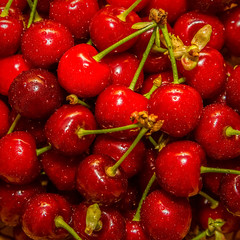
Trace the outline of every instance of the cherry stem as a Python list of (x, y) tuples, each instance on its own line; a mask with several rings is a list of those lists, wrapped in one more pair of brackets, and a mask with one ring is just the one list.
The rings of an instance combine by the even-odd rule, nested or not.
[(74, 105), (75, 104), (80, 104), (88, 108), (90, 108), (90, 106), (86, 103), (78, 98), (75, 94), (71, 94), (67, 96), (66, 99), (66, 100), (70, 102), (70, 104)]
[(30, 16), (27, 27), (28, 29), (30, 27), (34, 19), (36, 11), (36, 7), (37, 7), (38, 0), (34, 0), (31, 11)]
[(178, 73), (176, 61), (174, 56), (172, 43), (170, 39), (168, 31), (167, 26), (166, 24), (162, 25), (160, 24), (159, 26), (163, 34), (165, 41), (166, 42), (169, 54), (172, 67), (173, 75), (173, 83), (178, 84), (179, 84)]
[(201, 233), (192, 239), (190, 240), (200, 240), (207, 236), (208, 230), (205, 230), (205, 231)]
[(137, 128), (139, 128), (139, 124), (132, 124), (128, 125), (120, 127), (113, 128), (107, 129), (100, 129), (88, 130), (83, 128), (79, 128), (76, 133), (78, 136), (80, 138), (86, 135), (97, 134), (103, 134), (116, 132), (126, 130)]
[(151, 143), (152, 143), (155, 148), (158, 146), (157, 142), (154, 140), (152, 136), (149, 136), (148, 138)]
[(36, 149), (36, 152), (37, 156), (38, 156), (44, 153), (45, 152), (49, 151), (52, 147), (50, 146), (52, 145), (49, 145), (38, 149)]
[(160, 47), (159, 47), (155, 45), (152, 47), (152, 51), (155, 52), (163, 53), (167, 52), (167, 49)]
[(240, 175), (240, 171), (232, 169), (228, 169), (216, 168), (201, 166), (201, 173), (220, 173), (233, 174)]
[(112, 45), (106, 49), (94, 56), (92, 57), (98, 62), (109, 53), (115, 49), (116, 48), (128, 41), (141, 34), (157, 26), (158, 25), (154, 22), (151, 22), (153, 23), (137, 31), (122, 39), (116, 43)]
[(146, 49), (143, 54), (142, 58), (137, 69), (133, 78), (129, 87), (133, 92), (134, 90), (134, 89), (140, 74), (146, 61), (149, 54), (154, 43), (156, 34), (155, 35), (156, 29), (157, 28), (155, 28), (152, 34)]
[(58, 216), (54, 219), (55, 225), (58, 228), (63, 228), (67, 231), (77, 240), (82, 240), (78, 235), (73, 228), (68, 225), (64, 220), (63, 217), (59, 216)]
[(112, 166), (107, 168), (106, 171), (107, 175), (111, 177), (114, 177), (116, 174), (119, 167), (126, 158), (131, 152), (137, 144), (145, 134), (148, 130), (147, 128), (143, 127), (140, 131), (138, 135), (135, 139), (131, 145), (128, 149), (116, 163)]
[(154, 173), (148, 183), (145, 189), (138, 205), (138, 207), (134, 216), (132, 220), (133, 221), (140, 221), (140, 215), (141, 209), (143, 202), (146, 198), (149, 192), (151, 187), (156, 179), (156, 174)]
[(229, 126), (225, 128), (225, 135), (228, 137), (239, 135), (240, 135), (240, 131), (238, 130), (233, 129), (231, 126)]
[(90, 38), (86, 44), (91, 45), (93, 45), (92, 40)]
[[(42, 19), (38, 13), (39, 12), (35, 11), (34, 22), (36, 22), (42, 20)], [(32, 11), (33, 5), (33, 4), (32, 0), (27, 0), (29, 6)]]
[(8, 134), (12, 133), (14, 130), (21, 117), (20, 113), (19, 115), (18, 113), (15, 119), (11, 125), (7, 133)]
[(210, 196), (204, 192), (200, 191), (199, 194), (200, 195), (209, 201), (211, 205), (211, 209), (214, 209), (218, 207), (219, 203), (218, 201), (214, 199)]
[(121, 21), (126, 22), (126, 18), (131, 11), (143, 0), (136, 0), (131, 6), (122, 13), (121, 14), (117, 16)]
[(0, 17), (4, 17), (8, 16), (9, 10), (13, 1), (14, 0), (9, 0), (5, 7), (4, 8), (0, 16)]

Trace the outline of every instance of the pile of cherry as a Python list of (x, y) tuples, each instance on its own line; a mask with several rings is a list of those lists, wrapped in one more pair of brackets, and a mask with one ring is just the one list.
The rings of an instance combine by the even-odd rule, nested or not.
[(240, 8), (238, 0), (177, 0), (98, 0), (1, 0), (0, 5), (0, 204), (0, 226), (3, 233), (6, 228), (12, 231), (7, 239), (23, 240), (28, 239), (139, 240), (224, 239), (229, 234), (235, 239), (240, 226), (240, 70), (238, 66), (240, 54)]

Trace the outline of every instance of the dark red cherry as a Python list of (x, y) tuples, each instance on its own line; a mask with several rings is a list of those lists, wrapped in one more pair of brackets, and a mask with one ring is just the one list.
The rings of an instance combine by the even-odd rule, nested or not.
[[(147, 111), (147, 105), (148, 101), (145, 97), (140, 94), (134, 92), (125, 86), (117, 85), (111, 85), (107, 88), (98, 96), (95, 107), (95, 116), (97, 121), (101, 128), (108, 128), (119, 127), (131, 124), (133, 123), (130, 119), (132, 113), (136, 111), (140, 112), (141, 111)], [(133, 130), (128, 130), (112, 133), (112, 136), (119, 138), (130, 138), (136, 136), (138, 133), (138, 129), (131, 129)]]
[(46, 118), (56, 110), (61, 105), (63, 98), (62, 91), (55, 76), (51, 73), (46, 70), (42, 69), (31, 69), (31, 70), (23, 72), (14, 79), (10, 86), (8, 94), (9, 99), (9, 103), (14, 110), (21, 115), (28, 118), (35, 119)]
[(22, 37), (21, 48), (24, 58), (36, 67), (48, 68), (57, 63), (60, 59), (63, 54), (74, 45), (74, 41), (72, 36), (69, 30), (63, 25), (57, 22), (50, 20), (45, 20), (43, 21), (37, 22), (31, 25), (24, 33)]
[[(119, 0), (121, 1), (117, 0), (107, 0), (107, 4), (108, 2), (109, 4), (114, 6), (123, 7), (127, 9), (128, 8), (136, 1), (134, 0)], [(145, 7), (148, 3), (151, 0), (142, 0), (134, 9), (134, 11), (138, 12), (139, 11)]]
[(68, 155), (78, 155), (88, 150), (89, 147), (93, 141), (96, 136), (92, 134), (87, 136), (82, 137), (78, 137), (77, 130), (82, 127), (85, 129), (89, 129), (91, 130), (96, 129), (96, 122), (94, 117), (91, 111), (85, 107), (81, 105), (63, 105), (49, 118), (45, 126), (45, 130), (46, 136), (50, 144), (55, 148), (61, 152)]
[[(114, 6), (109, 5), (99, 10), (92, 19), (90, 25), (90, 36), (93, 43), (97, 48), (101, 51), (109, 47), (120, 40), (136, 31), (130, 27), (134, 24), (141, 21), (139, 16), (133, 11), (128, 14), (125, 21), (119, 20), (118, 16), (126, 10), (125, 8)], [(137, 38), (136, 37), (123, 44), (114, 50), (114, 52), (122, 52), (128, 50), (136, 42)]]
[(149, 101), (149, 113), (158, 116), (158, 120), (164, 120), (161, 130), (167, 133), (171, 136), (176, 137), (182, 137), (191, 132), (196, 126), (201, 115), (203, 106), (201, 97), (199, 93), (193, 88), (189, 86), (180, 84), (168, 84), (161, 87), (154, 92), (151, 97)]
[(121, 200), (126, 193), (127, 189), (128, 182), (126, 177), (122, 169), (118, 168), (115, 176), (111, 177), (106, 174), (106, 169), (114, 165), (115, 161), (106, 155), (92, 154), (81, 161), (78, 167), (77, 173), (76, 184), (77, 189), (88, 201), (92, 202), (96, 202), (107, 205), (112, 204)]
[(156, 190), (148, 195), (143, 203), (141, 210), (141, 221), (145, 230), (152, 239), (157, 240), (161, 239), (168, 240), (180, 240), (184, 238), (187, 234), (189, 230), (191, 222), (192, 217), (192, 213), (190, 205), (187, 198), (182, 198), (176, 197), (167, 193), (162, 190)]
[(225, 28), (222, 22), (216, 16), (208, 14), (206, 14), (196, 11), (192, 11), (184, 14), (180, 16), (177, 20), (174, 25), (174, 33), (178, 36), (179, 36), (185, 45), (191, 45), (191, 42), (194, 36), (197, 32), (199, 30), (204, 26), (208, 24), (212, 25), (212, 31), (211, 38), (207, 45), (218, 50), (221, 50), (225, 40)]
[(8, 91), (10, 86), (13, 81), (21, 72), (25, 71), (30, 70), (30, 64), (26, 62), (23, 58), (21, 54), (15, 54), (15, 55), (0, 59), (0, 80), (1, 78), (0, 85), (0, 93), (7, 96), (8, 95)]
[(98, 2), (97, 0), (74, 1), (74, 0), (67, 1), (63, 0), (55, 0), (51, 2), (50, 7), (49, 18), (61, 23), (67, 27), (71, 32), (74, 36), (75, 39), (80, 40), (88, 40), (89, 36), (89, 25), (91, 20), (98, 10), (99, 9)]
[(32, 239), (62, 239), (68, 236), (68, 232), (62, 228), (58, 228), (55, 226), (54, 219), (60, 215), (66, 223), (70, 224), (72, 211), (70, 205), (62, 196), (56, 194), (46, 193), (42, 193), (44, 194), (39, 194), (31, 198), (28, 203), (22, 217), (22, 226), (25, 233)]
[(96, 61), (93, 57), (98, 53), (96, 49), (92, 46), (87, 44), (80, 44), (73, 47), (66, 52), (60, 60), (58, 67), (58, 79), (61, 86), (67, 91), (72, 94), (76, 94), (78, 97), (87, 98), (96, 96), (106, 88), (110, 83), (110, 77), (111, 71), (108, 65), (104, 63)]
[(8, 119), (9, 119), (10, 111), (7, 105), (1, 100), (0, 101), (0, 120), (1, 118), (0, 125), (0, 137), (4, 136), (7, 132), (10, 126)]
[(108, 239), (117, 240), (125, 240), (125, 222), (123, 216), (116, 210), (112, 208), (108, 208), (100, 206), (101, 215), (100, 217), (101, 225), (100, 229), (96, 230), (95, 231), (94, 229), (92, 233), (86, 233), (85, 228), (86, 230), (86, 220), (87, 212), (89, 205), (90, 204), (81, 203), (81, 204), (77, 206), (74, 212), (72, 219), (73, 223), (73, 227), (78, 234), (84, 239), (92, 240), (96, 239), (97, 240), (104, 240)]
[(12, 185), (2, 182), (0, 184), (0, 206), (1, 204), (0, 213), (0, 218), (3, 223), (8, 226), (16, 226), (20, 224), (20, 219), (24, 211), (27, 201), (36, 194), (44, 192), (44, 188), (41, 186), (40, 182), (37, 182), (26, 185), (19, 185), (21, 186)]
[(40, 164), (37, 158), (35, 141), (29, 133), (18, 131), (12, 133), (7, 135), (0, 139), (0, 177), (7, 182), (15, 184), (26, 184), (31, 182), (39, 175), (40, 171)]
[(219, 160), (225, 160), (234, 158), (240, 155), (240, 147), (239, 143), (240, 139), (239, 136), (229, 136), (231, 137), (226, 136), (226, 128), (230, 126), (234, 129), (240, 130), (240, 116), (231, 108), (225, 105), (219, 104), (210, 104), (204, 108), (204, 110), (198, 125), (195, 130), (195, 138), (198, 143), (202, 146), (208, 156), (214, 159)]
[(212, 98), (217, 95), (221, 93), (224, 88), (226, 77), (226, 73), (224, 59), (220, 52), (215, 49), (209, 47), (205, 47), (199, 54), (199, 60), (197, 65), (194, 69), (190, 70), (185, 70), (181, 64), (178, 65), (179, 71), (186, 80), (186, 83), (194, 88), (199, 92), (203, 99)]

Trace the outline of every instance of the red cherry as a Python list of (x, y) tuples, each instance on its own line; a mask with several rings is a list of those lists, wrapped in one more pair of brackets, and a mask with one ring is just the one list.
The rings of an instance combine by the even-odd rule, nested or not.
[[(97, 48), (101, 51), (109, 47), (120, 40), (136, 31), (130, 27), (134, 24), (141, 21), (138, 15), (134, 11), (130, 12), (126, 18), (126, 21), (122, 21), (117, 17), (127, 9), (121, 7), (113, 6), (108, 5), (100, 10), (95, 15), (92, 19), (90, 25), (90, 36), (92, 41)], [(123, 44), (114, 50), (114, 52), (121, 52), (125, 51), (131, 47), (136, 42), (137, 38), (136, 37)]]
[(81, 161), (78, 167), (77, 174), (77, 189), (88, 201), (93, 202), (98, 202), (107, 205), (115, 203), (121, 200), (126, 193), (127, 189), (128, 182), (126, 177), (124, 173), (121, 168), (118, 169), (116, 175), (113, 177), (108, 176), (106, 173), (106, 169), (114, 165), (115, 161), (106, 155), (92, 154)]
[(45, 130), (46, 136), (50, 144), (55, 148), (61, 152), (68, 155), (78, 155), (88, 150), (89, 147), (93, 141), (96, 135), (90, 135), (79, 138), (77, 134), (77, 130), (81, 127), (85, 129), (92, 129), (90, 130), (96, 129), (96, 122), (93, 115), (90, 110), (85, 107), (81, 105), (64, 105), (58, 109), (48, 120), (45, 126)]
[(55, 76), (51, 73), (46, 70), (42, 69), (31, 69), (31, 70), (23, 72), (14, 79), (10, 86), (8, 94), (9, 99), (9, 103), (14, 110), (21, 115), (28, 118), (35, 119), (39, 119), (47, 117), (53, 112), (61, 105), (63, 98), (62, 91), (59, 85)]
[(37, 158), (36, 151), (36, 147), (35, 142), (32, 136), (28, 133), (19, 131), (18, 133), (17, 131), (7, 135), (0, 139), (0, 177), (7, 182), (15, 184), (26, 184), (31, 182), (39, 175), (40, 171), (40, 164)]
[(0, 125), (0, 137), (4, 136), (7, 132), (10, 126), (8, 121), (10, 112), (8, 107), (1, 99), (0, 101), (0, 120), (1, 118)]
[(98, 62), (93, 58), (97, 53), (96, 49), (92, 46), (87, 44), (80, 44), (73, 47), (66, 52), (60, 60), (58, 67), (58, 79), (61, 86), (70, 93), (76, 94), (78, 97), (87, 98), (96, 96), (102, 91), (110, 84), (110, 69), (108, 65), (102, 62)]
[(161, 130), (167, 133), (171, 136), (176, 137), (182, 137), (191, 132), (196, 126), (201, 115), (202, 111), (202, 101), (201, 97), (197, 91), (193, 88), (189, 86), (180, 84), (168, 84), (161, 87), (154, 92), (151, 97), (149, 101), (149, 113), (158, 116), (158, 120), (164, 120)]
[(32, 239), (62, 239), (69, 235), (67, 231), (62, 228), (55, 227), (54, 219), (59, 216), (60, 216), (69, 224), (71, 220), (71, 208), (69, 203), (62, 197), (60, 195), (47, 193), (49, 194), (39, 194), (31, 198), (28, 203), (22, 217), (22, 226), (25, 233)]
[(36, 67), (48, 68), (54, 64), (58, 63), (62, 55), (69, 49), (73, 46), (74, 42), (73, 38), (71, 34), (67, 28), (63, 25), (57, 22), (50, 20), (46, 20), (44, 21), (36, 22), (29, 27), (24, 33), (22, 37), (21, 48), (24, 58)]
[(148, 195), (143, 203), (141, 210), (141, 220), (144, 228), (151, 238), (151, 239), (156, 240), (162, 239), (167, 240), (180, 240), (184, 238), (187, 234), (189, 230), (191, 222), (192, 217), (192, 213), (190, 205), (187, 198), (182, 198), (176, 197), (165, 192), (161, 190), (156, 190)]
[[(111, 5), (121, 7), (123, 7), (127, 9), (128, 8), (136, 1), (134, 0), (119, 0), (121, 1), (117, 0), (107, 0), (107, 2)], [(139, 11), (145, 7), (147, 5), (150, 0), (142, 0), (134, 9), (134, 11), (138, 12)]]
[(89, 34), (89, 25), (92, 18), (95, 15), (99, 8), (98, 3), (98, 1), (94, 0), (77, 1), (71, 0), (72, 1), (59, 0), (55, 0), (51, 2), (50, 7), (49, 18), (61, 23), (67, 27), (71, 32), (77, 40), (88, 40)]

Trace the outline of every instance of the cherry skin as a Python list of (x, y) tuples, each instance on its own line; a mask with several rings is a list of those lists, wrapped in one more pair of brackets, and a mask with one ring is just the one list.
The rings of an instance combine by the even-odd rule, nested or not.
[(223, 24), (216, 16), (202, 13), (197, 11), (192, 11), (184, 14), (178, 18), (174, 25), (174, 33), (178, 36), (179, 36), (185, 45), (191, 45), (191, 41), (198, 30), (200, 30), (204, 25), (209, 24), (212, 26), (212, 31), (211, 38), (207, 45), (220, 51), (223, 46), (225, 39), (225, 29)]
[[(134, 0), (120, 0), (122, 1), (116, 0), (107, 0), (107, 4), (108, 2), (109, 4), (114, 6), (123, 7), (127, 9), (128, 8), (136, 1)], [(138, 12), (139, 11), (145, 7), (149, 2), (149, 0), (142, 0), (134, 9), (134, 11)]]
[(192, 213), (190, 205), (187, 198), (182, 198), (176, 197), (167, 193), (162, 190), (155, 190), (147, 196), (142, 206), (141, 211), (141, 220), (144, 228), (150, 237), (154, 240), (158, 240), (162, 239), (169, 240), (180, 240), (184, 238), (187, 234), (190, 227), (192, 217)]
[[(17, 8), (21, 10), (21, 11), (24, 10), (24, 9), (27, 5), (27, 1), (25, 0), (13, 0), (13, 2), (11, 6), (15, 8)], [(8, 2), (8, 0), (2, 0), (1, 2), (1, 6), (5, 6)]]
[(3, 137), (7, 132), (10, 126), (8, 119), (9, 119), (10, 111), (7, 105), (1, 100), (0, 101), (0, 120), (1, 118), (0, 125), (0, 137)]
[(14, 184), (26, 184), (31, 182), (39, 175), (40, 171), (40, 164), (37, 158), (35, 141), (29, 133), (18, 131), (12, 133), (7, 135), (0, 139), (0, 177), (7, 182)]
[(52, 1), (50, 5), (49, 18), (61, 23), (67, 27), (71, 32), (76, 40), (80, 40), (83, 41), (88, 40), (89, 36), (89, 28), (90, 22), (93, 17), (97, 12), (99, 8), (98, 3), (98, 1), (94, 0), (78, 1), (70, 0), (72, 1), (58, 0), (57, 0)]
[[(127, 9), (124, 8), (110, 5), (105, 7), (98, 11), (92, 19), (90, 25), (90, 36), (93, 43), (97, 48), (101, 51), (109, 47), (120, 40), (136, 31), (130, 27), (134, 24), (141, 21), (139, 16), (134, 12), (130, 12), (126, 18), (126, 21), (122, 21), (117, 17)], [(129, 49), (136, 42), (137, 38), (136, 37), (116, 48), (113, 52), (123, 52)]]
[(72, 211), (70, 205), (62, 196), (56, 194), (46, 193), (36, 195), (29, 200), (23, 215), (22, 218), (22, 224), (23, 230), (26, 234), (28, 236), (32, 239), (38, 240), (39, 239), (62, 239), (68, 236), (68, 232), (62, 228), (55, 227), (54, 219), (59, 216), (63, 218), (66, 223), (70, 224)]
[(227, 137), (225, 133), (226, 127), (230, 126), (235, 129), (240, 129), (240, 118), (238, 114), (231, 108), (225, 105), (219, 104), (211, 104), (205, 107), (202, 115), (198, 125), (195, 130), (195, 138), (197, 142), (201, 145), (208, 156), (214, 159), (219, 160), (226, 160), (234, 158), (240, 155), (240, 147), (239, 143), (240, 139), (239, 136), (235, 136)]
[(21, 48), (24, 58), (32, 64), (33, 66), (38, 67), (48, 68), (57, 63), (60, 59), (63, 54), (74, 45), (74, 41), (72, 36), (69, 30), (63, 25), (57, 22), (50, 20), (43, 21), (37, 22), (31, 25), (24, 33), (22, 37)]
[(220, 52), (214, 49), (209, 47), (205, 47), (199, 54), (199, 60), (197, 66), (193, 69), (189, 71), (183, 68), (182, 64), (178, 64), (179, 71), (186, 80), (186, 83), (193, 87), (199, 92), (203, 99), (214, 98), (212, 97), (216, 96), (221, 93), (224, 87), (225, 82), (226, 78), (226, 72), (224, 64), (224, 59)]
[[(132, 113), (136, 111), (140, 112), (147, 110), (147, 105), (148, 101), (145, 97), (140, 94), (134, 92), (125, 86), (119, 85), (111, 85), (107, 88), (98, 96), (95, 107), (95, 116), (98, 123), (101, 128), (108, 128), (119, 127), (131, 124), (133, 123), (130, 119)], [(115, 137), (127, 139), (128, 138), (132, 138), (138, 134), (138, 129), (131, 129), (133, 130), (128, 130), (112, 133), (110, 134)]]
[[(116, 161), (118, 161), (131, 145), (133, 140), (116, 139), (110, 136), (103, 135), (97, 137), (95, 143), (94, 141), (93, 152), (95, 154), (105, 154), (111, 157)], [(140, 141), (134, 148), (132, 151), (126, 158), (121, 165), (122, 168), (128, 178), (132, 177), (140, 171), (143, 165), (143, 159), (145, 156), (145, 147), (142, 141)]]
[[(0, 59), (0, 80), (1, 78), (0, 85), (0, 92), (1, 94), (6, 96), (8, 95), (8, 91), (10, 86), (13, 81), (21, 72), (25, 71), (30, 70), (31, 67), (29, 63), (26, 62), (21, 54), (17, 54), (4, 58)], [(7, 69), (8, 71), (5, 70)]]
[(76, 186), (78, 191), (85, 197), (87, 201), (92, 202), (98, 202), (104, 205), (107, 205), (115, 203), (121, 200), (125, 194), (127, 190), (128, 181), (122, 169), (119, 167), (115, 176), (111, 177), (106, 174), (106, 169), (114, 165), (115, 161), (106, 155), (92, 154), (87, 157), (81, 161), (78, 167), (76, 179)]
[(91, 111), (85, 107), (81, 105), (63, 105), (49, 118), (45, 126), (45, 133), (48, 140), (51, 145), (58, 150), (66, 155), (78, 155), (88, 150), (89, 147), (93, 141), (96, 135), (90, 135), (82, 137), (78, 137), (77, 132), (80, 126), (85, 129), (89, 129), (91, 130), (96, 129), (96, 122), (94, 117)]
[(110, 77), (111, 71), (108, 65), (104, 63), (96, 61), (93, 57), (98, 53), (96, 49), (92, 46), (87, 44), (80, 44), (73, 47), (66, 52), (60, 60), (58, 67), (58, 79), (61, 86), (67, 91), (72, 94), (76, 94), (78, 97), (87, 98), (96, 96), (106, 88), (110, 83)]
[(108, 208), (101, 206), (100, 205), (101, 215), (100, 220), (102, 223), (102, 227), (98, 230), (93, 231), (91, 235), (90, 235), (85, 232), (86, 226), (86, 219), (87, 211), (89, 204), (83, 203), (81, 203), (81, 204), (77, 206), (73, 214), (72, 220), (73, 222), (73, 227), (78, 234), (84, 239), (95, 240), (93, 239), (102, 240), (110, 239), (117, 240), (124, 240), (125, 238), (125, 222), (123, 216), (116, 210), (112, 208)]
[(189, 86), (180, 84), (168, 84), (161, 87), (154, 92), (151, 97), (149, 101), (149, 113), (158, 116), (158, 120), (164, 120), (161, 130), (167, 133), (171, 136), (176, 137), (182, 137), (186, 135), (192, 131), (196, 126), (201, 115), (203, 106), (201, 97), (199, 93), (193, 88)]
[(35, 119), (40, 119), (48, 117), (61, 105), (63, 98), (62, 91), (55, 76), (51, 73), (46, 70), (42, 69), (31, 69), (31, 70), (23, 72), (14, 79), (10, 86), (8, 94), (9, 99), (9, 103), (14, 110), (21, 115), (28, 118)]

